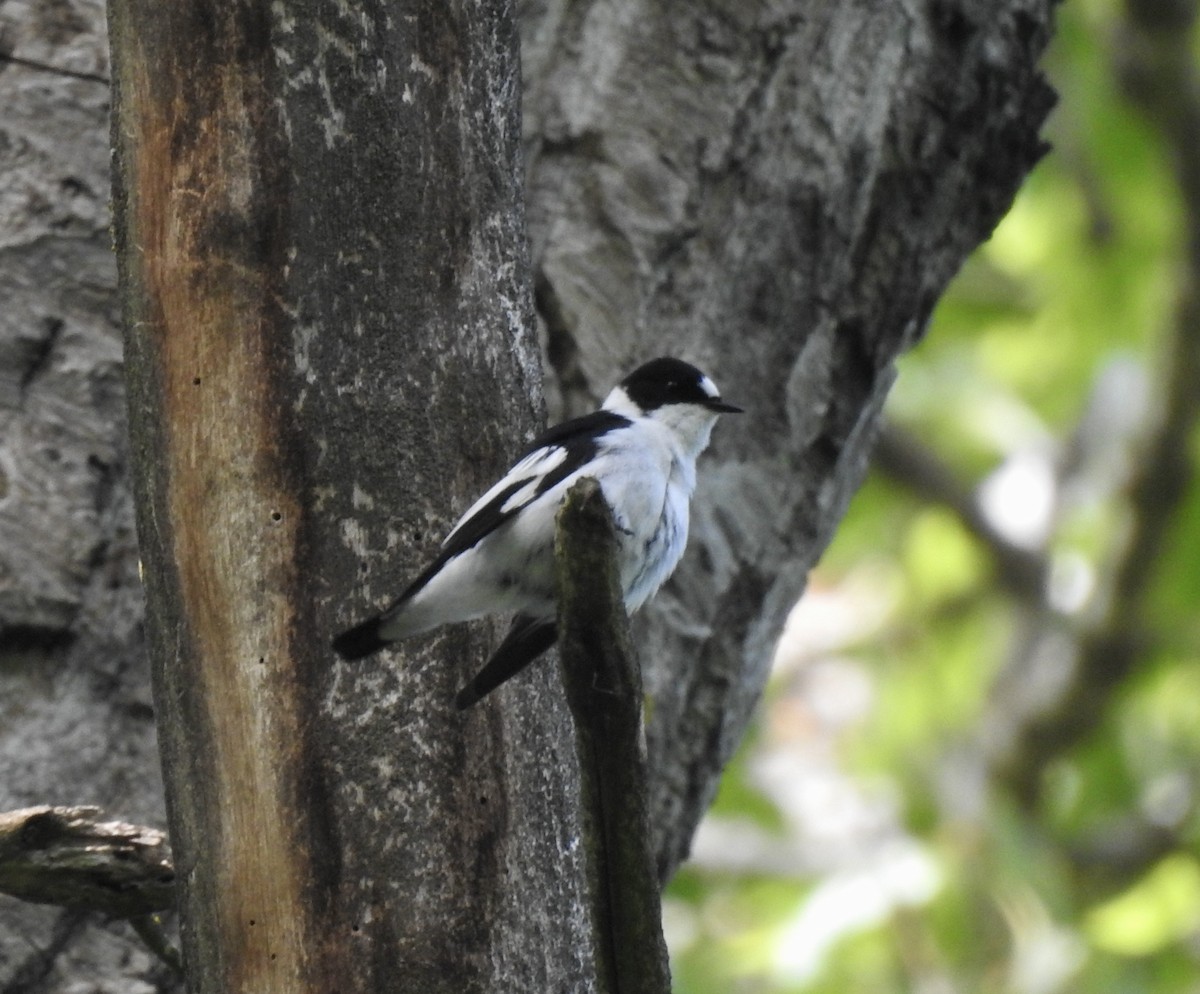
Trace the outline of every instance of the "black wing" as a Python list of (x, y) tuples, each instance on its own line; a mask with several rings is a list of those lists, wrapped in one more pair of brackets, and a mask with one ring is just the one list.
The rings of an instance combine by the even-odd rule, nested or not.
[(556, 626), (553, 621), (518, 615), (500, 646), (480, 671), (456, 696), (455, 703), (458, 710), (466, 710), (501, 684), (516, 674), (553, 645), (557, 636)]
[(596, 442), (604, 435), (616, 429), (628, 426), (632, 423), (627, 417), (607, 410), (598, 410), (589, 414), (566, 421), (547, 429), (530, 442), (518, 457), (518, 462), (539, 449), (563, 446), (570, 450), (574, 447), (581, 446), (587, 447), (594, 454)]

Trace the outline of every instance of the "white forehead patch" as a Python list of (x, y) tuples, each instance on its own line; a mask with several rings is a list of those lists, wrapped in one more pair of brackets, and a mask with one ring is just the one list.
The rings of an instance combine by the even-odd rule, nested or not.
[(700, 378), (700, 386), (703, 392), (710, 398), (716, 398), (720, 396), (719, 391), (711, 379), (706, 374)]

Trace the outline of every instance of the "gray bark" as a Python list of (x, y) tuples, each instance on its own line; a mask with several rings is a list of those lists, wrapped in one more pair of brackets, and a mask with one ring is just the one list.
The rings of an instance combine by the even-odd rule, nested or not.
[[(522, 12), (531, 243), (553, 414), (584, 409), (638, 359), (671, 352), (699, 361), (750, 415), (722, 426), (701, 470), (690, 548), (678, 577), (636, 624), (655, 716), (650, 732), (660, 873), (673, 870), (758, 697), (777, 631), (860, 477), (895, 356), (918, 338), (935, 298), (967, 253), (992, 228), (1039, 149), (1036, 134), (1050, 98), (1033, 64), (1048, 35), (1051, 3), (1032, 0), (936, 0), (902, 3), (529, 3)], [(87, 0), (6, 2), (2, 47), (82, 76), (0, 64), (0, 159), (6, 202), (0, 313), (0, 748), (2, 806), (96, 803), (123, 820), (162, 824), (122, 437), (119, 338), (108, 245), (105, 110), (105, 45), (101, 6)], [(332, 379), (360, 386), (354, 418), (327, 428), (347, 450), (358, 437), (387, 438), (341, 466), (374, 482), (359, 492), (380, 503), (399, 477), (433, 481), (427, 433), (497, 386), (530, 389), (536, 373), (511, 382), (511, 360), (480, 339), (462, 354), (484, 385), (456, 393), (439, 378), (428, 408), (389, 362), (398, 336), (423, 319), (369, 270), (408, 251), (425, 261), (425, 281), (447, 273), (445, 243), (414, 244), (405, 234), (420, 223), (419, 200), (388, 155), (390, 118), (379, 107), (403, 86), (376, 73), (379, 50), (347, 43), (362, 26), (330, 21), (319, 45), (298, 48), (303, 28), (284, 38), (299, 108), (291, 119), (318, 156), (342, 156), (330, 183), (386, 219), (379, 247), (353, 228), (320, 185), (301, 191), (315, 205), (289, 285), (315, 281), (293, 320), (300, 330), (338, 326), (365, 330)], [(379, 756), (433, 778), (420, 746), (454, 741), (460, 800), (490, 781), (487, 806), (507, 808), (509, 834), (550, 824), (554, 837), (530, 857), (496, 843), (471, 851), (471, 827), (453, 827), (472, 867), (456, 863), (423, 877), (412, 860), (401, 877), (435, 887), (444, 875), (491, 873), (504, 887), (493, 908), (498, 935), (557, 928), (542, 899), (521, 908), (515, 896), (564, 885), (557, 872), (574, 831), (548, 793), (518, 806), (515, 791), (529, 777), (566, 763), (566, 727), (551, 666), (535, 666), (463, 732), (433, 706), (487, 651), (481, 635), (454, 633), (454, 672), (426, 664), (441, 643), (426, 645), (406, 666), (313, 675), (343, 709), (321, 727), (337, 757), (331, 771), (368, 779)], [(460, 439), (432, 487), (437, 500), (389, 530), (373, 524), (361, 536), (371, 567), (356, 581), (345, 549), (319, 606), (327, 627), (394, 591), (532, 423), (530, 409), (489, 414), (483, 437)], [(112, 925), (0, 899), (0, 992), (52, 991), (84, 978), (97, 990), (148, 991), (171, 983), (121, 924)], [(549, 968), (484, 933), (465, 911), (446, 920), (448, 933), (514, 989), (550, 989)], [(365, 714), (350, 705), (364, 680), (378, 696)], [(344, 150), (355, 127), (382, 139)], [(432, 367), (440, 356), (431, 346), (412, 361)], [(329, 517), (364, 513), (338, 502)]]
[[(0, 4), (0, 51), (33, 64), (0, 61), (0, 453), (0, 811), (40, 804), (96, 804), (126, 820), (163, 826), (162, 792), (141, 629), (142, 606), (127, 468), (121, 375), (121, 340), (109, 222), (107, 43), (99, 0), (41, 1)], [(90, 990), (138, 994), (174, 986), (169, 973), (145, 948), (126, 923), (1, 897), (0, 902), (0, 992), (59, 991), (86, 977)]]
[(581, 864), (577, 774), (565, 706), (542, 670), (535, 690), (459, 714), (452, 693), (488, 653), (490, 628), (456, 629), (364, 663), (334, 663), (330, 634), (391, 599), (432, 552), (454, 518), (506, 465), (517, 442), (535, 428), (540, 377), (525, 262), (515, 19), (506, 2), (360, 4), (351, 18), (339, 4), (284, 5), (255, 0), (213, 9), (202, 3), (116, 0), (111, 4), (117, 242), (126, 320), (126, 361), (150, 647), (189, 989), (214, 994), (402, 990), (462, 992), (595, 989), (595, 944)]
[(652, 805), (662, 877), (677, 867), (764, 687), (777, 635), (863, 475), (896, 357), (918, 340), (937, 298), (966, 255), (993, 229), (1043, 148), (1037, 132), (1054, 99), (1035, 63), (1051, 34), (1051, 0), (920, 0), (882, 4), (867, 0), (801, 3), (634, 0), (618, 4), (529, 0), (524, 11), (530, 231), (549, 364), (567, 410), (585, 407), (635, 361), (656, 354), (676, 354), (699, 362), (747, 416), (717, 427), (713, 450), (702, 462), (689, 549), (679, 573), (638, 622), (640, 652), (654, 706), (649, 732)]

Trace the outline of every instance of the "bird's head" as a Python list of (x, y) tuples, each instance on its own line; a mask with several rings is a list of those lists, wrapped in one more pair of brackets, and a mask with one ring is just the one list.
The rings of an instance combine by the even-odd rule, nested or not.
[(699, 369), (683, 361), (672, 358), (658, 358), (642, 365), (628, 375), (610, 392), (603, 405), (604, 409), (632, 418), (649, 418), (670, 430), (686, 453), (697, 455), (707, 446), (712, 429), (720, 413), (740, 413), (742, 409), (723, 401), (713, 381)]

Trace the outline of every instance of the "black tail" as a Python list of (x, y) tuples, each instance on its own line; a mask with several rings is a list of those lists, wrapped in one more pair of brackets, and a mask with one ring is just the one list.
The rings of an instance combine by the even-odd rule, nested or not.
[(361, 623), (338, 635), (332, 641), (332, 648), (344, 660), (358, 660), (379, 651), (388, 645), (389, 641), (380, 637), (381, 618), (377, 616)]
[(557, 632), (553, 620), (535, 619), (518, 614), (501, 645), (481, 670), (456, 696), (455, 703), (459, 710), (464, 710), (476, 703), (495, 688), (516, 674), (555, 643)]

